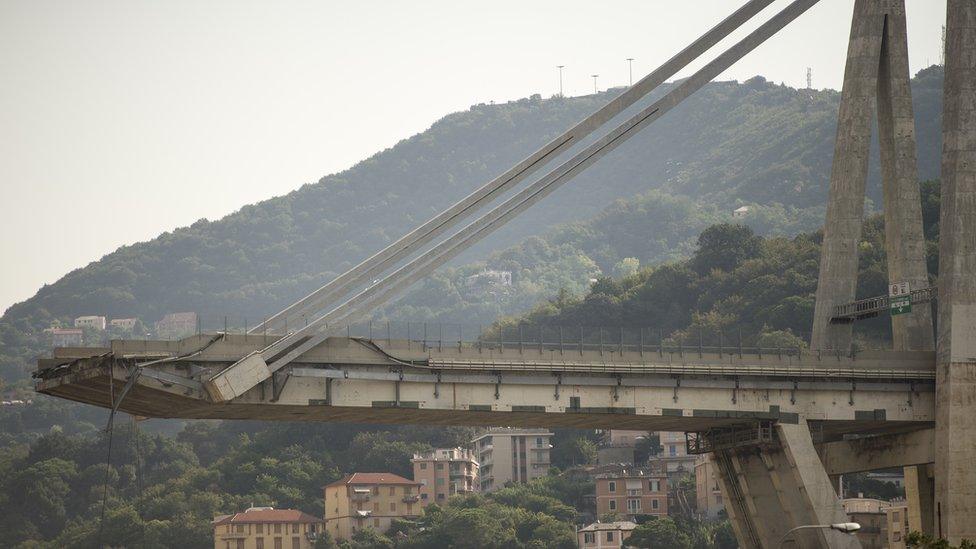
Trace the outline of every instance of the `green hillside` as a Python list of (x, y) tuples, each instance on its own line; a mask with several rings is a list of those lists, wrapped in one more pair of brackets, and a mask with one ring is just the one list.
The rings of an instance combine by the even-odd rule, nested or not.
[[(525, 99), (501, 105), (478, 105), (435, 122), (431, 128), (346, 170), (282, 196), (249, 206), (218, 221), (201, 221), (146, 242), (122, 248), (40, 289), (35, 297), (10, 307), (0, 320), (0, 377), (19, 378), (44, 346), (40, 332), (54, 321), (84, 314), (139, 317), (149, 324), (167, 312), (194, 310), (213, 321), (223, 315), (254, 320), (275, 311), (369, 255), (489, 179), (607, 101), (613, 92), (579, 98)], [(471, 300), (438, 290), (436, 278), (407, 297), (404, 306), (385, 316), (405, 319), (407, 314), (481, 322), (525, 309), (562, 288), (581, 292), (590, 276), (609, 274), (622, 259), (632, 257), (649, 264), (686, 255), (701, 228), (726, 218), (741, 203), (756, 206), (749, 222), (760, 234), (790, 234), (819, 226), (826, 191), (839, 93), (793, 89), (756, 78), (743, 83), (714, 83), (469, 254), (459, 264), (479, 260), (517, 273), (517, 289), (503, 300)], [(938, 176), (942, 72), (934, 66), (914, 78), (921, 178)], [(448, 290), (457, 289), (456, 278), (480, 268), (480, 264), (442, 272)], [(869, 193), (877, 200), (877, 170), (875, 166)]]

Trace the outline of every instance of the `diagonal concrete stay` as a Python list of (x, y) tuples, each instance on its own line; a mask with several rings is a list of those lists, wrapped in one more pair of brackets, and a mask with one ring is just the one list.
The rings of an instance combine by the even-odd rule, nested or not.
[(829, 530), (805, 529), (790, 533), (792, 529), (801, 526), (847, 522), (848, 518), (814, 446), (809, 427), (805, 420), (801, 419), (795, 424), (780, 423), (776, 425), (777, 442), (759, 445), (717, 450), (710, 457), (716, 465), (727, 511), (741, 546), (749, 549), (772, 548), (779, 547), (783, 539), (788, 537), (790, 546), (807, 549), (834, 548), (860, 548), (860, 542), (856, 537)]
[[(857, 0), (854, 9), (829, 192), (811, 345), (813, 349), (850, 351), (852, 336), (852, 323), (830, 323), (834, 306), (853, 301), (857, 295), (858, 247), (861, 235), (872, 123), (877, 113), (880, 144), (888, 271), (891, 282), (909, 282), (912, 288), (928, 287), (916, 160), (916, 147), (908, 61), (904, 0)], [(892, 319), (893, 339), (896, 350), (931, 350), (934, 346), (931, 312), (928, 307), (915, 307), (912, 312)]]
[(972, 0), (949, 0), (947, 9), (940, 237), (939, 313), (936, 381), (937, 385), (935, 491), (936, 534), (955, 545), (966, 539), (976, 542), (976, 468), (972, 465), (976, 450), (976, 306), (976, 3)]

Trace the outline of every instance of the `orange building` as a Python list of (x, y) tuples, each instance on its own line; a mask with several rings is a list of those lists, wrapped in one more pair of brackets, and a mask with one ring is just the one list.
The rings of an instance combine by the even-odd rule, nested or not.
[(633, 519), (638, 516), (645, 515), (666, 516), (668, 512), (667, 479), (665, 474), (655, 473), (648, 470), (632, 469), (614, 473), (599, 474), (595, 477), (597, 516), (601, 517), (608, 513), (616, 513), (619, 517)]
[(460, 448), (451, 449), (438, 449), (425, 454), (415, 454), (412, 460), (414, 472), (414, 481), (420, 483), (420, 493), (421, 503), (425, 506), (432, 502), (442, 503), (452, 495), (475, 492), (478, 485), (478, 476), (479, 466), (473, 451)]
[(274, 509), (270, 507), (252, 507), (241, 513), (216, 517), (213, 522), (214, 534), (214, 549), (312, 549), (317, 535), (323, 530), (323, 520), (297, 510), (285, 509)]
[(420, 483), (389, 473), (354, 473), (324, 487), (325, 527), (334, 539), (349, 539), (355, 532), (364, 528), (372, 528), (381, 533), (387, 531), (394, 519), (414, 519), (421, 515), (421, 506), (419, 493)]

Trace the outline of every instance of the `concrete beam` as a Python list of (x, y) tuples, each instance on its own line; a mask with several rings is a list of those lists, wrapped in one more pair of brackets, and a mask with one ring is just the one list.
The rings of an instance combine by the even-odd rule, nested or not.
[(819, 456), (828, 475), (837, 475), (932, 463), (935, 459), (935, 429), (925, 429), (905, 433), (874, 436), (823, 443), (817, 446)]
[(956, 546), (963, 539), (976, 540), (976, 468), (972, 465), (976, 452), (976, 3), (971, 0), (948, 0), (947, 9), (940, 237), (940, 258), (937, 386), (937, 416), (935, 483), (936, 534)]

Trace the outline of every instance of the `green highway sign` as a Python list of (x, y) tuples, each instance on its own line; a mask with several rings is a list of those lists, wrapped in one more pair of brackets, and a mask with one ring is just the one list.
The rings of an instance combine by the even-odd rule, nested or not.
[(889, 307), (891, 316), (906, 314), (911, 312), (911, 300), (910, 287), (908, 282), (902, 282), (889, 285)]

